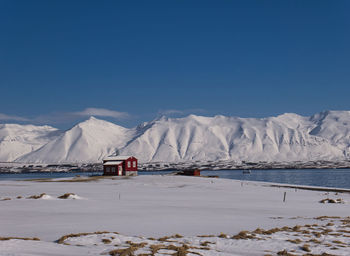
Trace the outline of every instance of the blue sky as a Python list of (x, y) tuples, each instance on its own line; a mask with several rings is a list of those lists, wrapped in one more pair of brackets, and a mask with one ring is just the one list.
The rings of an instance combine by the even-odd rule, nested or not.
[(261, 117), (277, 115), (286, 112), (308, 115), (325, 110), (350, 110), (350, 32), (349, 1), (196, 1), (30, 1), (0, 0), (0, 122), (22, 122), (45, 123), (63, 128), (92, 114), (126, 126), (132, 126), (142, 121), (148, 121), (163, 113), (169, 115), (186, 115), (191, 113), (210, 116), (218, 114), (246, 117)]

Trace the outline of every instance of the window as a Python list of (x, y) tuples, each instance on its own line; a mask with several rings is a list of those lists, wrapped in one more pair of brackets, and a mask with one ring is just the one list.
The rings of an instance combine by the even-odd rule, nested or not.
[(127, 163), (127, 167), (130, 168), (131, 166), (131, 162), (129, 160)]
[(106, 167), (106, 172), (110, 172), (110, 167)]
[(133, 168), (136, 168), (136, 161), (133, 161)]
[(111, 170), (112, 173), (115, 173), (115, 167), (112, 167)]

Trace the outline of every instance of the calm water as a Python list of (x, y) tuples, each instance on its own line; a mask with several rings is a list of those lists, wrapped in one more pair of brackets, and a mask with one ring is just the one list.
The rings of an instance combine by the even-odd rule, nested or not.
[[(278, 183), (283, 183), (299, 185), (304, 185), (328, 187), (346, 188), (350, 189), (350, 169), (303, 169), (301, 170), (252, 170), (250, 174), (245, 174), (240, 170), (226, 170), (202, 171), (201, 174), (206, 176), (209, 175), (219, 176), (221, 178), (234, 179), (239, 180), (260, 181)], [(103, 173), (95, 172), (93, 173), (44, 173), (22, 174), (0, 174), (0, 180), (17, 180), (22, 179), (45, 178), (55, 178), (72, 177), (76, 175), (86, 176), (93, 174), (98, 175)], [(151, 175), (168, 174), (174, 172), (173, 171), (164, 171), (150, 172), (140, 171), (138, 175)]]
[(239, 180), (260, 181), (278, 183), (283, 183), (299, 185), (319, 186), (326, 187), (330, 187), (345, 188), (350, 189), (350, 169), (304, 169), (294, 170), (252, 170), (250, 174), (245, 174), (241, 171), (234, 170), (212, 171), (204, 171), (200, 173), (203, 175), (216, 175), (222, 178), (234, 179)]

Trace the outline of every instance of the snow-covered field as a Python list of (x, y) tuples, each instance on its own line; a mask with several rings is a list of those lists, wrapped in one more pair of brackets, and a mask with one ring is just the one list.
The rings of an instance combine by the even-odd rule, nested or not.
[[(319, 191), (270, 187), (267, 183), (249, 182), (222, 179), (174, 176), (140, 176), (131, 178), (95, 179), (88, 182), (76, 177), (76, 181), (59, 179), (45, 182), (29, 181), (0, 181), (0, 255), (150, 255), (274, 255), (285, 250), (296, 255), (302, 255), (307, 253), (320, 254), (324, 252), (334, 255), (349, 255), (350, 247), (350, 197), (350, 193), (327, 193)], [(340, 203), (319, 203), (325, 198), (332, 199), (341, 199)], [(29, 238), (39, 238), (34, 240), (12, 239), (10, 237)], [(57, 198), (67, 193), (75, 193), (70, 195)], [(286, 202), (282, 201), (286, 191)]]

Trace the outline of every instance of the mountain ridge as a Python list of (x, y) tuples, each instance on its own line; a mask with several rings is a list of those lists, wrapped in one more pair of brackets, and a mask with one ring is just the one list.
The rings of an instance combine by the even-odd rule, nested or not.
[[(207, 161), (225, 160), (240, 161), (285, 161), (343, 160), (350, 158), (350, 111), (324, 111), (308, 117), (292, 113), (287, 113), (273, 117), (255, 118), (230, 117), (219, 115), (211, 117), (192, 115), (181, 118), (160, 117), (149, 122), (145, 122), (133, 128), (126, 128), (119, 125), (92, 117), (63, 132), (47, 125), (47, 133), (43, 132), (42, 142), (31, 149), (15, 153), (17, 149), (17, 145), (10, 147), (13, 152), (5, 154), (1, 139), (2, 126), (0, 123), (0, 161), (11, 161), (31, 163), (99, 163), (105, 156), (116, 153), (136, 156), (140, 162), (164, 162)], [(30, 138), (39, 138), (33, 135), (28, 131)], [(49, 130), (57, 134), (50, 137)], [(26, 142), (29, 146), (34, 142), (30, 140)]]

